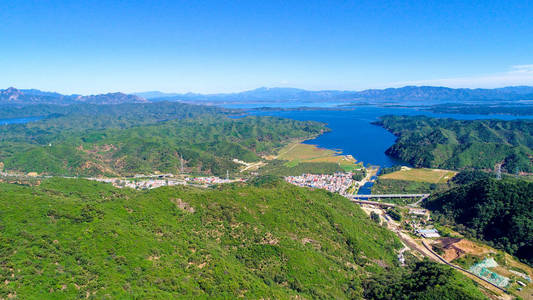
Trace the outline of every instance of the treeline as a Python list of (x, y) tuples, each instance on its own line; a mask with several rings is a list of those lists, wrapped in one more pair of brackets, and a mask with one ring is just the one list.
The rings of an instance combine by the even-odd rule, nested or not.
[(379, 169), (379, 175), (382, 175), (395, 172), (398, 171), (400, 171), (402, 167), (401, 165), (394, 165), (396, 166), (388, 167), (384, 167)]
[(503, 163), (503, 169), (509, 173), (526, 172), (533, 172), (533, 120), (516, 120), (512, 121), (490, 120), (463, 120), (431, 118), (423, 116), (384, 116), (377, 124), (382, 126), (396, 135), (398, 139), (395, 144), (386, 151), (387, 154), (410, 163), (416, 167), (422, 167), (452, 169), (494, 169), (497, 164)]
[(429, 209), (433, 211), (438, 221), (445, 224), (457, 224), (456, 229), (466, 235), (487, 241), (490, 245), (504, 250), (516, 256), (533, 265), (533, 182), (511, 178), (499, 180), (492, 178), (484, 178), (468, 183), (470, 178), (466, 179), (467, 184), (461, 185), (443, 193), (431, 197), (423, 204)]
[(352, 179), (356, 181), (359, 181), (365, 178), (367, 174), (366, 169), (362, 168), (364, 169), (356, 170), (351, 171), (353, 172)]
[[(49, 104), (27, 105), (0, 105), (0, 119), (32, 117), (43, 117), (50, 120), (44, 125), (47, 130), (49, 126), (56, 126), (72, 130), (79, 130), (109, 128), (113, 127), (118, 128), (122, 128), (178, 119), (195, 118), (201, 116), (217, 114), (218, 115), (235, 115), (242, 114), (243, 110), (233, 109), (228, 109), (219, 107), (194, 105), (174, 102), (161, 102), (157, 103), (135, 103), (111, 105), (80, 104), (66, 105), (53, 105)], [(31, 124), (33, 128), (41, 128), (42, 123), (35, 122)]]
[(528, 116), (533, 115), (533, 105), (507, 105), (503, 104), (495, 105), (460, 104), (449, 103), (436, 105), (431, 106), (427, 109), (433, 112), (440, 113), (465, 114), (481, 114), (479, 115), (498, 114), (515, 115), (519, 116), (521, 115)]
[[(65, 114), (32, 123), (0, 126), (0, 159), (6, 169), (27, 172), (31, 171), (54, 175), (129, 175), (139, 173), (165, 172), (178, 173), (182, 170), (189, 172), (198, 172), (219, 175), (238, 170), (238, 166), (232, 159), (237, 159), (250, 162), (258, 159), (260, 155), (271, 154), (291, 139), (316, 136), (326, 129), (322, 123), (307, 121), (300, 121), (271, 117), (247, 117), (235, 119), (226, 117), (231, 111), (212, 107), (163, 102), (154, 104), (127, 104), (106, 106), (78, 105), (79, 111), (69, 111), (73, 108), (52, 108)], [(46, 106), (49, 112), (51, 108)]]
[(410, 181), (404, 180), (390, 179), (378, 178), (372, 188), (372, 194), (401, 194), (403, 193), (408, 194), (431, 193), (441, 190), (446, 190), (450, 185), (446, 183), (432, 183), (417, 181)]

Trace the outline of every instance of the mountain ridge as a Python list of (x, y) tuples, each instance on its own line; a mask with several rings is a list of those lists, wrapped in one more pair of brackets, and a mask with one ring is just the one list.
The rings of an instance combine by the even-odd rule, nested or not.
[(39, 104), (53, 104), (66, 105), (78, 103), (99, 104), (111, 104), (134, 103), (146, 103), (149, 101), (136, 95), (121, 93), (121, 92), (92, 95), (65, 95), (54, 92), (45, 92), (35, 89), (17, 89), (13, 87), (8, 88), (0, 91), (0, 104), (16, 104), (20, 105)]
[[(533, 100), (533, 87), (527, 86), (513, 86), (491, 89), (484, 89), (478, 88), (474, 89), (464, 88), (455, 89), (446, 87), (424, 86), (405, 86), (400, 88), (370, 89), (359, 91), (337, 90), (323, 90), (315, 91), (293, 88), (283, 88), (277, 87), (269, 88), (263, 87), (236, 93), (222, 93), (208, 94), (186, 93), (181, 94), (171, 93), (151, 92), (154, 97), (146, 96), (151, 101), (183, 101), (218, 102), (229, 101), (234, 102), (245, 101), (255, 102), (275, 101), (301, 101), (316, 102), (320, 101), (343, 102), (408, 102), (417, 104), (421, 102), (440, 103), (454, 101), (500, 101)], [(140, 95), (148, 95), (141, 93), (136, 93)]]
[(352, 104), (368, 103), (375, 104), (408, 104), (419, 105), (438, 104), (454, 102), (488, 103), (492, 102), (533, 100), (533, 86), (513, 86), (490, 89), (474, 88), (454, 88), (435, 86), (405, 86), (399, 88), (371, 89), (359, 91), (337, 90), (324, 90), (314, 91), (296, 88), (284, 87), (265, 87), (234, 93), (216, 93), (212, 94), (188, 93), (165, 93), (157, 91), (142, 92), (129, 94), (119, 92), (94, 95), (65, 95), (55, 92), (46, 92), (35, 89), (18, 89), (11, 87), (0, 91), (0, 104), (17, 104), (21, 105), (34, 104), (58, 104), (65, 105), (77, 103), (104, 104), (139, 103), (157, 102), (166, 101), (172, 102), (177, 101), (181, 102), (211, 104), (234, 103), (279, 103), (287, 101), (313, 103), (324, 102)]

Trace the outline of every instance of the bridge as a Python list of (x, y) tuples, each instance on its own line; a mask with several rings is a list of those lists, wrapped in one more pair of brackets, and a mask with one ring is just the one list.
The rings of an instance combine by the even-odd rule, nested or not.
[(378, 200), (390, 198), (421, 198), (414, 203), (408, 205), (411, 206), (416, 206), (425, 199), (431, 195), (429, 194), (357, 194), (355, 195), (351, 195), (347, 196), (351, 201), (357, 203), (362, 204), (366, 204), (384, 207), (392, 207), (396, 206), (395, 204), (382, 202), (373, 201), (370, 199), (376, 199)]
[(368, 199), (375, 198), (379, 199), (384, 198), (421, 198), (425, 199), (425, 198), (429, 197), (430, 194), (356, 194), (350, 196), (354, 199)]

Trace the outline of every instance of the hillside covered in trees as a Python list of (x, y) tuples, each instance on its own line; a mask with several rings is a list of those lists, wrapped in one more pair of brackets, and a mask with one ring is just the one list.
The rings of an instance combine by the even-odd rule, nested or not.
[(461, 232), (470, 236), (488, 241), (491, 245), (504, 250), (524, 260), (533, 266), (533, 182), (511, 178), (499, 180), (492, 178), (485, 178), (480, 180), (459, 186), (430, 198), (425, 202), (425, 206), (435, 213), (437, 220), (444, 223), (457, 224), (456, 228)]
[(212, 107), (163, 102), (152, 104), (127, 104), (103, 106), (83, 104), (72, 106), (55, 106), (45, 105), (6, 109), (3, 114), (13, 116), (43, 116), (43, 120), (22, 124), (0, 125), (0, 160), (6, 170), (43, 173), (53, 175), (106, 175), (110, 176), (160, 172), (180, 173), (182, 158), (185, 171), (219, 175), (238, 170), (238, 166), (233, 159), (251, 162), (266, 154), (271, 154), (292, 139), (310, 138), (327, 130), (323, 124), (310, 121), (300, 121), (271, 117), (257, 117), (227, 118), (236, 111)]
[[(396, 254), (401, 245), (393, 233), (375, 223), (358, 207), (345, 198), (322, 190), (311, 190), (292, 186), (274, 177), (260, 177), (250, 183), (231, 184), (208, 189), (185, 187), (166, 187), (145, 191), (118, 189), (106, 184), (82, 180), (54, 178), (45, 180), (37, 187), (0, 183), (0, 254), (2, 260), (0, 267), (0, 298), (16, 295), (20, 299), (45, 298), (141, 298), (166, 299), (178, 297), (259, 298), (290, 298), (355, 299), (382, 292), (374, 278), (391, 276), (405, 282), (405, 291), (429, 291), (439, 299), (454, 299), (450, 295), (469, 295), (476, 298), (483, 297), (471, 281), (454, 271), (441, 269), (446, 267), (422, 265), (404, 273), (398, 265)], [(408, 287), (417, 276), (424, 276), (424, 287)]]
[(417, 167), (423, 167), (453, 169), (494, 169), (496, 165), (502, 163), (504, 168), (508, 173), (525, 172), (533, 172), (533, 120), (515, 120), (511, 121), (493, 120), (463, 120), (432, 118), (421, 116), (384, 116), (376, 124), (381, 125), (398, 137), (397, 142), (385, 152), (394, 157), (408, 162)]
[(486, 299), (472, 285), (456, 272), (447, 266), (426, 260), (414, 263), (399, 271), (385, 274), (380, 273), (370, 278), (364, 282), (364, 293), (365, 299), (472, 299)]

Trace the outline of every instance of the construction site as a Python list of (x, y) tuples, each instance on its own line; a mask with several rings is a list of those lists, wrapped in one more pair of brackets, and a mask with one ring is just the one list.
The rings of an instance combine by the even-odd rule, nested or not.
[[(398, 256), (399, 265), (405, 265), (407, 256), (411, 255), (419, 259), (428, 258), (433, 261), (446, 264), (476, 281), (490, 299), (513, 299), (519, 297), (523, 299), (533, 299), (533, 269), (527, 265), (522, 263), (507, 253), (490, 247), (481, 242), (469, 240), (457, 233), (449, 230), (439, 231), (440, 226), (432, 221), (430, 212), (422, 208), (407, 207), (384, 205), (375, 205), (367, 203), (358, 203), (369, 216), (372, 212), (380, 216), (379, 221), (381, 225), (386, 227), (396, 233), (404, 245)], [(396, 216), (399, 212), (401, 217)]]

